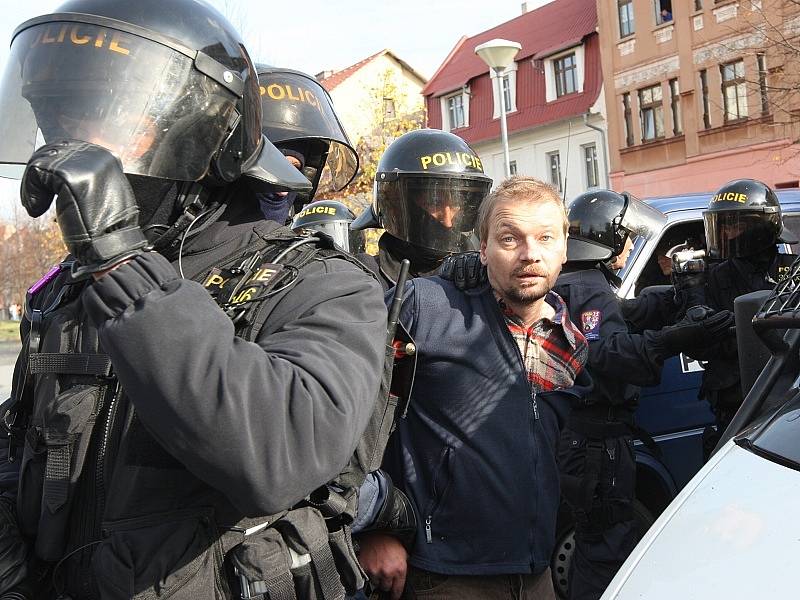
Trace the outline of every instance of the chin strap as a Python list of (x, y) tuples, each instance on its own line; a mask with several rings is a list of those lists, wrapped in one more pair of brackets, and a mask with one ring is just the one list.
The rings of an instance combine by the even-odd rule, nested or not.
[(604, 262), (600, 262), (602, 263), (598, 263), (598, 267), (605, 277), (609, 283), (618, 289), (621, 287), (622, 281), (620, 277)]

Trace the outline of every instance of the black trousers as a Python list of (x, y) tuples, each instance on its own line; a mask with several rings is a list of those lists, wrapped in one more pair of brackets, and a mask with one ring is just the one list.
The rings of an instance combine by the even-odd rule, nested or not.
[(636, 468), (631, 435), (619, 435), (612, 437), (592, 437), (567, 429), (562, 434), (559, 456), (562, 481), (562, 494), (572, 510), (576, 528), (575, 545), (569, 576), (569, 600), (598, 600), (639, 539), (639, 531), (633, 512)]

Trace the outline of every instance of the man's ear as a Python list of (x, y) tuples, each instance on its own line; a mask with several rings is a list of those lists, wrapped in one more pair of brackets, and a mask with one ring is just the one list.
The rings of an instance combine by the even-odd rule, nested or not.
[(479, 254), (481, 263), (485, 266), (487, 264), (486, 251), (486, 246), (487, 248), (486, 242), (482, 240), (480, 243), (480, 250)]
[(567, 243), (569, 235), (567, 232), (565, 235), (564, 242), (564, 246), (563, 255), (562, 259), (561, 264), (565, 264), (567, 261)]

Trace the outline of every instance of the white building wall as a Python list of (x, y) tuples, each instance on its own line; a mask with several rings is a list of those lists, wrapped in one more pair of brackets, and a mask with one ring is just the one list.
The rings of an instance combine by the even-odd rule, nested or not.
[(372, 132), (379, 114), (383, 107), (378, 91), (382, 84), (383, 78), (387, 70), (391, 71), (400, 98), (395, 98), (395, 107), (398, 114), (415, 110), (422, 107), (423, 99), (420, 93), (424, 83), (391, 57), (383, 55), (366, 64), (330, 92), (335, 109), (352, 143), (356, 144), (360, 138)]
[[(589, 128), (584, 124), (582, 116), (522, 132), (511, 132), (509, 136), (510, 161), (516, 161), (517, 174), (532, 176), (550, 183), (550, 168), (547, 153), (558, 151), (561, 161), (562, 179), (566, 178), (566, 199), (572, 198), (588, 189), (583, 146), (594, 143), (596, 147), (598, 163), (599, 187), (605, 187), (607, 183), (608, 166), (606, 162), (608, 150), (603, 148), (603, 138), (599, 132)], [(494, 180), (494, 187), (505, 178), (503, 150), (499, 139), (471, 145), (482, 160), (485, 172)], [(607, 125), (600, 115), (594, 114), (588, 122), (605, 130)]]

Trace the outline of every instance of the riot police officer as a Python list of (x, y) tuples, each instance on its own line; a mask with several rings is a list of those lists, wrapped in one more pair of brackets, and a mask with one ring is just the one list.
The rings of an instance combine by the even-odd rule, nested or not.
[(410, 276), (434, 275), (447, 254), (477, 248), (474, 230), (479, 205), (489, 191), (492, 181), (484, 172), (480, 159), (464, 140), (453, 134), (435, 129), (422, 129), (406, 133), (392, 142), (379, 161), (375, 179), (375, 193), (373, 203), (351, 224), (354, 230), (383, 226), (385, 233), (379, 238), (379, 252), (376, 258), (386, 287), (391, 287), (396, 282), (400, 263), (404, 258), (411, 261)]
[[(664, 359), (682, 352), (710, 346), (731, 323), (733, 317), (726, 311), (716, 314), (711, 311), (689, 316), (679, 323), (661, 329), (630, 333), (620, 304), (612, 287), (618, 280), (612, 269), (622, 265), (635, 237), (649, 238), (660, 231), (666, 219), (663, 214), (627, 193), (620, 194), (609, 190), (595, 190), (579, 195), (568, 206), (569, 230), (567, 261), (554, 289), (566, 302), (572, 320), (583, 332), (589, 343), (588, 370), (594, 383), (586, 405), (574, 410), (563, 433), (560, 457), (562, 472), (562, 493), (572, 507), (576, 529), (575, 546), (569, 578), (569, 598), (576, 599), (598, 599), (637, 541), (639, 534), (633, 512), (636, 467), (632, 447), (639, 386), (658, 383)], [(647, 315), (639, 315), (640, 324), (646, 323)]]
[[(257, 77), (239, 36), (220, 13), (196, 0), (105, 0), (70, 0), (55, 13), (27, 21), (16, 30), (0, 95), (3, 163), (27, 164), (21, 188), (22, 203), (34, 218), (48, 210), (56, 194), (56, 218), (71, 256), (31, 288), (22, 325), (23, 349), (16, 364), (12, 398), (1, 408), (7, 433), (0, 476), (0, 589), (37, 598), (119, 598), (167, 596), (172, 598), (295, 597), (340, 597), (363, 583), (342, 516), (345, 489), (326, 486), (347, 462), (375, 405), (383, 359), (386, 313), (379, 284), (344, 253), (264, 220), (246, 189), (310, 190), (311, 185), (262, 135)], [(47, 144), (33, 152), (38, 129)]]
[(350, 225), (355, 218), (352, 211), (341, 202), (333, 200), (319, 200), (306, 205), (292, 220), (291, 229), (300, 235), (307, 235), (314, 231), (323, 233), (331, 238), (336, 245), (349, 253), (358, 254), (365, 252), (365, 242), (362, 232), (351, 230)]
[(318, 190), (325, 192), (341, 190), (351, 182), (358, 170), (358, 156), (336, 114), (329, 93), (312, 77), (299, 71), (262, 65), (258, 65), (259, 91), (261, 97), (263, 134), (313, 183), (309, 192), (274, 192), (258, 196), (266, 217), (283, 224), (292, 207), (296, 214), (306, 204), (312, 201)]
[[(781, 206), (776, 195), (771, 188), (762, 182), (750, 179), (739, 179), (727, 183), (713, 195), (703, 215), (709, 261), (706, 271), (706, 279), (701, 293), (691, 295), (712, 308), (733, 310), (735, 297), (759, 290), (770, 290), (785, 275), (795, 255), (778, 254), (777, 243), (796, 243), (797, 238), (783, 226)], [(705, 433), (704, 446), (707, 453), (711, 451), (743, 401), (740, 383), (737, 343), (733, 337), (696, 357), (707, 359), (700, 394), (708, 400), (715, 415), (717, 431), (709, 429)]]

